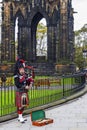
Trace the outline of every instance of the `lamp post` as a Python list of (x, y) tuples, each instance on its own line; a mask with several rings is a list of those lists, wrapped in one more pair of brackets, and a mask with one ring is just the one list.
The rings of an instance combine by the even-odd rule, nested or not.
[(86, 62), (87, 54), (87, 50), (83, 50), (83, 54), (84, 62), (84, 68), (86, 68)]

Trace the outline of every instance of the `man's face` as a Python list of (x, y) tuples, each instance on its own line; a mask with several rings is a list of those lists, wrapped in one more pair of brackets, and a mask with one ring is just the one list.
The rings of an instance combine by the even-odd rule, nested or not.
[(21, 75), (25, 74), (25, 72), (24, 68), (20, 68), (19, 71), (19, 72)]

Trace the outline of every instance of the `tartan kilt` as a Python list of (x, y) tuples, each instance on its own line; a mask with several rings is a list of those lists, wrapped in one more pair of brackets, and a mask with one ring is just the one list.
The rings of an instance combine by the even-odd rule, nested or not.
[(29, 104), (28, 92), (16, 92), (16, 94), (15, 105), (18, 107), (24, 107), (22, 104), (22, 94), (26, 94), (26, 105), (24, 106), (28, 106)]

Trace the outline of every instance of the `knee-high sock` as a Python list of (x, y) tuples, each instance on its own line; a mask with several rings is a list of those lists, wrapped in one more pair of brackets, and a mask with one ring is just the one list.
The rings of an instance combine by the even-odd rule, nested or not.
[(22, 114), (24, 110), (24, 108), (18, 109), (20, 108), (17, 108), (17, 112), (18, 114)]

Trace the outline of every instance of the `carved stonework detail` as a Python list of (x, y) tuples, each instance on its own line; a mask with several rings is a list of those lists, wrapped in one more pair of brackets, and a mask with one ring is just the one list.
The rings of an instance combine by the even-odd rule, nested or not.
[(48, 11), (49, 9), (49, 15), (52, 15), (54, 11), (54, 10), (58, 10), (58, 7), (60, 0), (47, 0), (46, 3), (46, 10)]
[(32, 6), (34, 9), (34, 0), (32, 0)]
[(24, 17), (25, 17), (26, 13), (26, 6), (23, 6), (22, 4), (20, 5), (19, 5), (16, 7), (14, 15), (18, 12), (19, 9)]
[(44, 0), (42, 0), (42, 7), (44, 7)]

